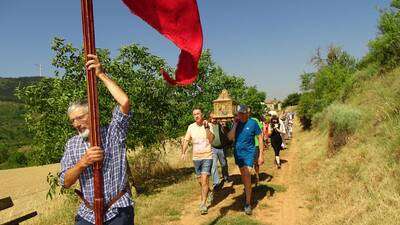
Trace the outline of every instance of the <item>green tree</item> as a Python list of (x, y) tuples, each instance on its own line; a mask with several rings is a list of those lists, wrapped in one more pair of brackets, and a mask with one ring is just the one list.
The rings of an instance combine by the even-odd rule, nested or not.
[(390, 7), (388, 9), (382, 10), (378, 24), (378, 28), (379, 32), (377, 37), (369, 42), (369, 52), (363, 59), (360, 66), (365, 66), (371, 63), (376, 63), (384, 69), (392, 69), (400, 65), (400, 0), (392, 0)]
[(300, 100), (301, 94), (297, 93), (291, 93), (293, 94), (289, 94), (284, 100), (282, 104), (283, 107), (292, 106), (298, 105), (298, 104)]
[[(180, 137), (193, 120), (191, 115), (194, 105), (200, 105), (209, 113), (212, 108), (212, 102), (224, 88), (228, 89), (234, 98), (251, 106), (260, 111), (263, 110), (260, 103), (265, 99), (265, 93), (257, 91), (254, 87), (246, 87), (244, 79), (228, 75), (214, 63), (209, 50), (204, 51), (199, 64), (199, 79), (190, 87), (172, 87), (166, 84), (159, 72), (160, 67), (172, 73), (173, 71), (162, 59), (149, 53), (147, 49), (134, 44), (121, 47), (119, 53), (115, 58), (111, 58), (108, 49), (97, 49), (97, 53), (108, 75), (120, 85), (127, 93), (131, 99), (133, 114), (128, 132), (127, 144), (130, 149), (140, 146), (150, 149), (163, 143), (168, 139)], [(77, 49), (60, 38), (55, 38), (52, 44), (52, 49), (55, 53), (53, 64), (57, 69), (55, 78), (46, 78), (34, 85), (18, 89), (17, 94), (20, 100), (25, 103), (27, 112), (25, 116), (29, 128), (34, 136), (33, 152), (30, 158), (33, 164), (45, 164), (59, 161), (63, 153), (65, 143), (75, 132), (69, 123), (66, 112), (69, 102), (84, 99), (86, 95), (86, 79), (82, 49)], [(104, 125), (108, 123), (115, 103), (104, 85), (98, 84), (100, 124)]]
[(312, 90), (313, 88), (313, 82), (315, 77), (315, 73), (304, 73), (300, 75), (301, 83), (300, 88), (302, 92), (306, 92)]
[(332, 45), (327, 50), (326, 58), (322, 57), (319, 49), (316, 54), (311, 60), (318, 71), (311, 73), (304, 73), (301, 77), (301, 89), (303, 92), (299, 102), (299, 114), (301, 118), (303, 128), (310, 128), (312, 118), (315, 113), (320, 112), (334, 101), (342, 99), (343, 90), (352, 84), (357, 63), (355, 58), (350, 55), (339, 47)]

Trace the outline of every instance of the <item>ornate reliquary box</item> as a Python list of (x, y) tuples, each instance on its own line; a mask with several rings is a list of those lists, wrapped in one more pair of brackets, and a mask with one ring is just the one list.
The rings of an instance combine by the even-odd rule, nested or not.
[(229, 119), (234, 117), (236, 113), (236, 104), (232, 99), (226, 89), (224, 89), (216, 100), (213, 101), (213, 110), (214, 114), (217, 119)]

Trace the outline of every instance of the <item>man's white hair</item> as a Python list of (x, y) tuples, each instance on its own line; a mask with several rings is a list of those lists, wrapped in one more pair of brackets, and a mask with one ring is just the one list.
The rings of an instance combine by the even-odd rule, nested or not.
[(67, 111), (67, 114), (69, 117), (70, 113), (71, 113), (78, 109), (83, 109), (86, 114), (89, 110), (88, 105), (88, 103), (84, 101), (75, 101), (70, 103)]

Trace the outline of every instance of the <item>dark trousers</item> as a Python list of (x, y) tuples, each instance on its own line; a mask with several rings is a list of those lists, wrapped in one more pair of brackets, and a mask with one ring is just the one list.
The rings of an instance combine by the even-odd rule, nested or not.
[[(103, 224), (108, 225), (133, 225), (134, 223), (134, 210), (132, 206), (128, 206), (130, 207), (118, 208), (118, 212), (117, 216), (108, 221)], [(76, 221), (75, 225), (93, 225), (93, 224), (87, 221), (78, 215), (76, 217)]]
[(273, 147), (275, 154), (275, 156), (279, 156), (280, 152), (282, 149), (282, 145), (283, 141), (280, 135), (278, 133), (277, 135), (271, 136), (271, 146)]

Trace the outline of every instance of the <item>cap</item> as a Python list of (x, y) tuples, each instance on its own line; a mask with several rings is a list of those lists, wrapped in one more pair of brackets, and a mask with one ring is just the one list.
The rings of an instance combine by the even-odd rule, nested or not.
[(245, 105), (238, 105), (237, 110), (237, 112), (244, 113), (248, 113), (248, 107)]

